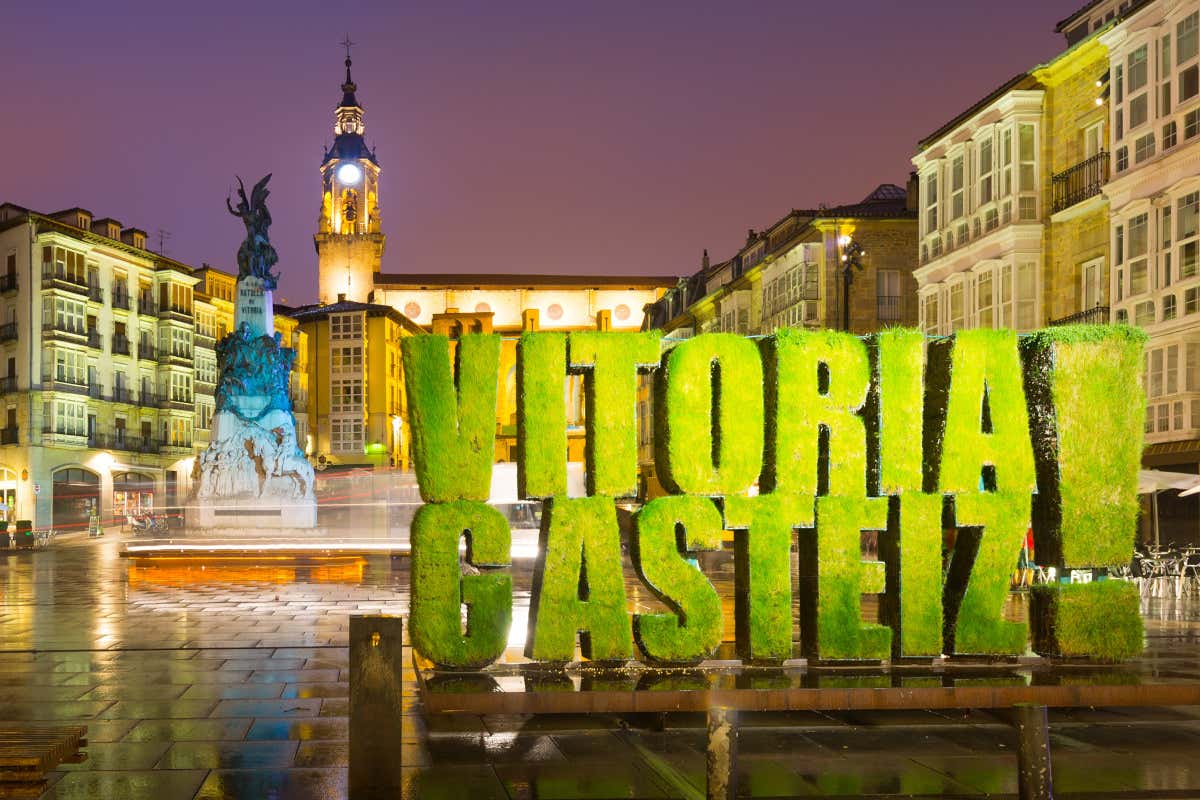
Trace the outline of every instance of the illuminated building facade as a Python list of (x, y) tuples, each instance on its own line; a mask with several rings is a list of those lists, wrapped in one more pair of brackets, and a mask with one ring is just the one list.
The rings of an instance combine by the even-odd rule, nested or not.
[[(216, 380), (215, 344), (233, 315), (208, 288), (232, 277), (208, 268), (200, 271), (146, 248), (146, 233), (109, 218), (98, 219), (81, 207), (45, 215), (5, 202), (0, 213), (0, 383), (0, 519), (31, 519), (36, 526), (64, 529), (86, 525), (91, 514), (121, 522), (129, 512), (177, 506), (187, 498), (195, 455), (207, 440)], [(284, 319), (281, 326), (294, 330), (297, 323)]]

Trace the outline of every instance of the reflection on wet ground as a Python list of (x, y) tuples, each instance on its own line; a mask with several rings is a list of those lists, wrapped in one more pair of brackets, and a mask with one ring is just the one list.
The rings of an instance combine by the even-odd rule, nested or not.
[[(408, 560), (376, 556), (298, 564), (285, 560), (256, 566), (179, 561), (133, 562), (118, 558), (118, 541), (67, 537), (47, 552), (0, 555), (0, 718), (28, 723), (79, 722), (89, 726), (89, 760), (53, 773), (47, 798), (337, 798), (346, 797), (348, 617), (352, 614), (407, 613)], [(695, 715), (674, 715), (651, 721), (610, 717), (421, 717), (412, 698), (406, 709), (404, 741), (396, 743), (407, 773), (405, 796), (427, 798), (579, 798), (703, 796), (704, 721)], [(1015, 735), (999, 714), (966, 711), (760, 714), (746, 718), (741, 741), (741, 794), (746, 797), (939, 795), (948, 796), (1015, 795)], [(1055, 785), (1060, 795), (1121, 796), (1136, 790), (1154, 797), (1200, 797), (1200, 708), (1052, 711)], [(1168, 595), (1146, 601), (1150, 650), (1135, 670), (1165, 680), (1200, 680), (1200, 597)], [(520, 644), (527, 615), (529, 573), (519, 570), (513, 644)], [(633, 610), (658, 610), (661, 604), (630, 574), (627, 583)], [(719, 557), (704, 565), (726, 597), (733, 578), (732, 563)], [(1015, 618), (1024, 612), (1018, 596), (1008, 610)]]

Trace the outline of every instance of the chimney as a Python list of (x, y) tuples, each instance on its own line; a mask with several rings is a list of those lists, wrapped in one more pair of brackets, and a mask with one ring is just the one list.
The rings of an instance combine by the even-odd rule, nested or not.
[(703, 250), (702, 263), (702, 270), (708, 270), (710, 266), (710, 260), (709, 255), (706, 248)]
[(337, 303), (342, 303), (346, 302), (346, 293), (338, 293), (337, 296)]
[(916, 171), (911, 171), (906, 186), (906, 210), (911, 211), (919, 211), (919, 179)]
[(611, 330), (611, 310), (603, 309), (605, 310), (598, 310), (596, 314), (596, 327), (598, 331), (606, 332)]

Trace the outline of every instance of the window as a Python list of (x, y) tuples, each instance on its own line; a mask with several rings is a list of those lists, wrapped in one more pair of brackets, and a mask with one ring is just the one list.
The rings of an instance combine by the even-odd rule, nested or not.
[(1135, 129), (1146, 122), (1148, 119), (1148, 93), (1143, 93), (1135, 98), (1131, 99), (1129, 105), (1129, 126), (1130, 130)]
[(1178, 261), (1178, 273), (1181, 280), (1193, 277), (1197, 274), (1198, 248), (1197, 235), (1200, 218), (1200, 192), (1193, 192), (1179, 199), (1177, 204), (1176, 229), (1179, 256)]
[(335, 372), (347, 371), (362, 372), (362, 345), (348, 346), (343, 345), (331, 348), (331, 370)]
[(922, 327), (925, 333), (933, 335), (938, 333), (938, 297), (936, 289), (930, 292), (924, 296), (922, 304)]
[(1103, 266), (1103, 257), (1088, 262), (1082, 265), (1082, 297), (1081, 310), (1085, 311), (1094, 308), (1103, 304), (1103, 296), (1101, 279)]
[(46, 405), (52, 406), (53, 432), (65, 435), (86, 436), (86, 406), (82, 403), (57, 400)]
[(1176, 297), (1173, 295), (1167, 295), (1163, 298), (1162, 317), (1162, 321), (1167, 321), (1175, 319), (1176, 315)]
[(1163, 126), (1162, 131), (1162, 146), (1164, 151), (1169, 149), (1175, 146), (1177, 142), (1177, 127), (1176, 122), (1172, 121)]
[(192, 432), (193, 420), (188, 418), (172, 417), (165, 425), (166, 429), (165, 444), (175, 447), (190, 447), (192, 443)]
[(54, 366), (53, 373), (46, 376), (49, 380), (79, 385), (86, 385), (86, 359), (84, 353), (60, 348), (55, 348), (50, 351), (54, 354), (46, 360), (52, 361)]
[(1166, 348), (1165, 392), (1168, 395), (1177, 393), (1179, 389), (1178, 382), (1179, 352), (1178, 345), (1171, 345)]
[(335, 412), (342, 411), (361, 411), (363, 407), (363, 379), (334, 379), (331, 386), (331, 411)]
[(1140, 163), (1154, 156), (1155, 152), (1155, 138), (1153, 133), (1149, 133), (1137, 139), (1135, 143), (1135, 163)]
[(994, 315), (993, 276), (991, 269), (987, 269), (979, 274), (977, 282), (977, 294), (978, 326), (982, 328), (995, 328)]
[(1021, 192), (1029, 192), (1036, 191), (1036, 171), (1035, 126), (1031, 124), (1022, 124), (1018, 126), (1019, 142), (1020, 177), (1019, 188)]
[(992, 151), (993, 143), (992, 137), (989, 135), (979, 143), (978, 158), (979, 188), (979, 201), (981, 205), (991, 202), (993, 198), (992, 184), (993, 176), (993, 155)]
[(1013, 323), (1012, 302), (1013, 297), (1012, 274), (1012, 267), (1008, 264), (1003, 264), (1000, 270), (999, 283), (999, 310), (998, 327), (1011, 328)]
[(1130, 286), (1129, 290), (1130, 296), (1144, 293), (1149, 289), (1148, 280), (1147, 259), (1141, 259), (1136, 261), (1132, 261), (1129, 266)]
[(1161, 209), (1160, 218), (1162, 273), (1162, 286), (1170, 286), (1173, 278), (1171, 245), (1172, 241), (1172, 207), (1168, 205)]
[(1128, 59), (1128, 92), (1132, 95), (1147, 84), (1147, 46), (1143, 45), (1129, 54)]
[(1184, 295), (1185, 303), (1184, 314), (1187, 315), (1195, 313), (1200, 309), (1200, 289), (1194, 288), (1190, 288), (1185, 291)]
[(164, 395), (173, 402), (192, 403), (194, 399), (193, 392), (192, 375), (184, 373), (171, 372), (163, 385)]
[(1032, 330), (1038, 327), (1036, 314), (1037, 302), (1036, 290), (1037, 282), (1036, 272), (1037, 268), (1037, 262), (1026, 262), (1020, 264), (1017, 271), (1016, 318), (1016, 328), (1023, 331)]
[(1126, 170), (1128, 167), (1128, 148), (1123, 146), (1116, 151), (1116, 169), (1118, 172)]
[(53, 298), (47, 297), (43, 299), (43, 326), (51, 326), (58, 330), (81, 334), (85, 334), (86, 303), (68, 298), (57, 297)]
[(361, 313), (353, 312), (352, 313), (334, 314), (330, 316), (330, 332), (331, 339), (362, 339), (363, 321)]
[(955, 220), (960, 218), (965, 214), (964, 191), (965, 187), (964, 174), (964, 164), (962, 155), (953, 159), (951, 167), (951, 212), (950, 219)]
[(937, 172), (935, 171), (927, 174), (925, 181), (926, 234), (938, 231), (938, 217), (937, 213), (938, 199), (938, 187)]
[(1147, 327), (1155, 322), (1155, 305), (1153, 301), (1146, 301), (1137, 304), (1134, 309), (1134, 324), (1141, 327)]
[(1181, 71), (1178, 78), (1179, 104), (1181, 104), (1200, 93), (1200, 72), (1196, 64)]
[(1176, 33), (1176, 65), (1181, 65), (1190, 60), (1197, 55), (1198, 35), (1200, 28), (1200, 12), (1192, 14), (1177, 24)]
[(900, 321), (901, 317), (901, 274), (899, 270), (882, 269), (877, 271), (877, 313), (879, 321), (888, 322)]
[(963, 329), (964, 325), (964, 319), (963, 284), (960, 282), (951, 286), (949, 292), (950, 317), (949, 321), (951, 333)]
[(363, 420), (359, 417), (354, 418), (334, 418), (330, 420), (331, 432), (331, 440), (330, 444), (332, 452), (362, 452), (363, 444)]
[(1006, 128), (1002, 133), (1001, 142), (1001, 196), (1007, 196), (1011, 194), (1013, 189), (1012, 184), (1012, 132), (1010, 128)]
[(1084, 132), (1085, 157), (1090, 158), (1099, 154), (1103, 149), (1103, 123), (1097, 123), (1088, 127)]

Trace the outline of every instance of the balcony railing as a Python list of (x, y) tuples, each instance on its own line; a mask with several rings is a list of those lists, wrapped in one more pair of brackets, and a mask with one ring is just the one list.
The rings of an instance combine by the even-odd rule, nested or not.
[(114, 292), (112, 296), (112, 308), (128, 310), (130, 309), (130, 295), (126, 292)]
[(119, 386), (113, 388), (112, 395), (112, 401), (116, 402), (129, 404), (133, 402), (133, 397), (131, 389), (126, 386)]
[(215, 349), (216, 341), (213, 337), (196, 332), (193, 337), (194, 347), (203, 348), (211, 350)]
[(155, 346), (148, 342), (139, 342), (138, 353), (138, 358), (146, 360), (155, 361), (157, 360), (157, 352)]
[(151, 297), (143, 295), (139, 297), (137, 307), (138, 313), (146, 315), (153, 315), (157, 314), (157, 306)]
[(52, 376), (43, 376), (43, 389), (47, 391), (53, 391), (84, 395), (88, 393), (88, 387), (86, 383), (80, 382), (76, 382), (72, 379), (68, 379), (61, 375), (56, 379)]
[(42, 430), (43, 437), (48, 437), (59, 440), (74, 443), (83, 443), (87, 441), (87, 434), (83, 432), (69, 431), (58, 429), (52, 426), (44, 426)]
[(159, 352), (159, 361), (163, 363), (173, 361), (192, 362), (193, 358), (193, 353), (192, 349), (172, 347), (171, 349), (164, 349)]
[(209, 395), (215, 394), (216, 383), (199, 380), (196, 380), (194, 384), (194, 390), (196, 394)]
[(11, 341), (15, 341), (18, 337), (17, 329), (17, 325), (15, 322), (11, 322), (0, 325), (0, 343)]
[(1086, 310), (1055, 320), (1049, 322), (1049, 326), (1055, 326), (1073, 324), (1108, 324), (1110, 321), (1110, 306), (1096, 306), (1093, 308)]
[(88, 289), (88, 294), (89, 300), (96, 302), (103, 302), (103, 288), (97, 285), (89, 284)]
[(159, 397), (159, 407), (164, 409), (191, 410), (194, 408), (194, 397), (186, 397), (179, 395), (173, 397), (169, 395), (163, 395)]
[(7, 394), (17, 392), (17, 379), (15, 375), (11, 375), (0, 378), (0, 394)]
[(0, 293), (16, 292), (18, 287), (16, 274), (5, 274), (0, 277)]
[(89, 398), (96, 399), (103, 399), (104, 396), (103, 391), (103, 387), (97, 384), (88, 385), (88, 389), (87, 393)]
[(102, 349), (102, 338), (98, 331), (89, 331), (87, 335), (87, 343), (90, 348), (98, 349)]
[(118, 355), (123, 355), (128, 356), (130, 353), (130, 344), (128, 338), (122, 335), (116, 334), (112, 340), (112, 353)]
[(148, 408), (157, 408), (159, 404), (159, 398), (157, 393), (144, 391), (139, 393), (136, 402), (137, 406)]
[(14, 427), (7, 427), (0, 430), (0, 444), (6, 445), (11, 444), (19, 444), (19, 440), (18, 429)]
[(1095, 155), (1057, 174), (1052, 177), (1053, 196), (1052, 213), (1061, 211), (1100, 193), (1103, 185), (1108, 182), (1110, 157), (1108, 152), (1102, 151)]
[(162, 445), (156, 438), (128, 435), (120, 431), (116, 433), (106, 434), (95, 432), (88, 435), (88, 446), (95, 448), (108, 449), (142, 453), (157, 453)]
[(159, 452), (177, 454), (183, 451), (190, 451), (193, 445), (192, 440), (184, 441), (180, 440), (178, 441), (170, 441), (162, 442), (159, 446)]
[(81, 324), (78, 325), (69, 323), (64, 320), (52, 323), (43, 323), (43, 333), (51, 338), (67, 335), (81, 339), (86, 339), (88, 332)]
[(68, 273), (65, 269), (49, 264), (43, 264), (42, 277), (42, 288), (61, 288), (84, 295), (88, 294), (88, 286), (85, 278)]
[(190, 320), (193, 315), (192, 309), (174, 303), (170, 303), (162, 306), (157, 310), (160, 317), (179, 316)]
[(903, 320), (904, 310), (904, 298), (901, 296), (877, 296), (877, 320), (880, 322), (898, 322)]

